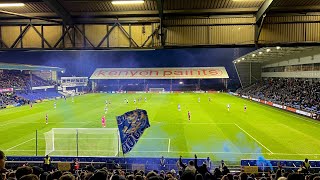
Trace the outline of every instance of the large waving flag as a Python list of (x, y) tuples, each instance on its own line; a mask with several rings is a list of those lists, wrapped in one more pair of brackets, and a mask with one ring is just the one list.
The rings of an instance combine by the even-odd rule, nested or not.
[(127, 112), (123, 115), (117, 116), (117, 121), (119, 130), (123, 153), (125, 154), (131, 151), (136, 143), (137, 143), (139, 139), (142, 135), (145, 129), (149, 128), (150, 126), (148, 118), (147, 111), (141, 109), (137, 109), (137, 110)]

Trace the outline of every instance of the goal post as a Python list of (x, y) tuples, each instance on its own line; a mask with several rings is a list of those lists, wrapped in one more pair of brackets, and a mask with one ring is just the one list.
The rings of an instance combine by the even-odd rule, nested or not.
[(149, 88), (149, 91), (152, 92), (164, 92), (165, 90), (165, 88)]
[(119, 133), (117, 128), (54, 128), (49, 131), (44, 133), (45, 141), (45, 153), (56, 156), (107, 156), (114, 157), (118, 155), (120, 150)]

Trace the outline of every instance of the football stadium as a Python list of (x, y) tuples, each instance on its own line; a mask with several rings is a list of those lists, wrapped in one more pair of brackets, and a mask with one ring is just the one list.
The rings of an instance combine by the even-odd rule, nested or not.
[(147, 180), (156, 179), (181, 180), (320, 180), (320, 34), (320, 1), (310, 0), (125, 0), (0, 0), (0, 180), (36, 180), (40, 179), (83, 180)]

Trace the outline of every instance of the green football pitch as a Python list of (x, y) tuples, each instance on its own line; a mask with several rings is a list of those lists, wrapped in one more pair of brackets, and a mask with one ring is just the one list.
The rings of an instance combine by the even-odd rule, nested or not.
[[(267, 159), (295, 159), (300, 160), (305, 158), (314, 159), (320, 159), (320, 123), (316, 121), (278, 109), (246, 100), (223, 93), (209, 94), (184, 94), (90, 94), (74, 97), (74, 103), (70, 98), (66, 100), (61, 99), (56, 101), (58, 107), (54, 108), (54, 100), (38, 104), (34, 104), (32, 109), (28, 106), (0, 110), (0, 148), (8, 155), (36, 155), (36, 141), (38, 145), (38, 155), (45, 155), (48, 144), (54, 147), (50, 155), (60, 155), (75, 156), (78, 148), (79, 156), (122, 156), (122, 154), (117, 154), (118, 144), (116, 139), (111, 138), (115, 136), (105, 134), (109, 128), (117, 128), (116, 121), (116, 116), (137, 108), (147, 110), (151, 126), (144, 133), (142, 137), (131, 152), (125, 157), (158, 157), (162, 156), (169, 157), (191, 157), (195, 154), (202, 158), (209, 156), (215, 160), (222, 159), (232, 161), (248, 158), (253, 159), (262, 156)], [(51, 131), (56, 128), (60, 133), (48, 138), (46, 143), (44, 134)], [(79, 133), (78, 147), (75, 132), (75, 127), (86, 131), (85, 135)], [(101, 118), (104, 114), (108, 125), (105, 129), (101, 127)], [(110, 101), (106, 115), (104, 109), (106, 100)], [(142, 102), (133, 103), (133, 99), (143, 98)], [(191, 111), (191, 121), (188, 121), (187, 111)], [(47, 112), (49, 119), (49, 123), (45, 124), (45, 116)], [(245, 103), (247, 107), (247, 112), (243, 112)], [(123, 102), (125, 98), (129, 100), (129, 104)], [(229, 112), (227, 108), (228, 103), (231, 107)], [(176, 107), (181, 104), (181, 111)], [(148, 102), (143, 102), (146, 96)], [(200, 96), (202, 102), (197, 102)], [(207, 101), (210, 96), (212, 101)]]

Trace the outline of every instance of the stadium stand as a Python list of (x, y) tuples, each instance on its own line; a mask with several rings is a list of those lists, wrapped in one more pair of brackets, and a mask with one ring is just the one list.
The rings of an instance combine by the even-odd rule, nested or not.
[(248, 87), (241, 89), (237, 90), (237, 93), (243, 95), (261, 99), (269, 101), (283, 105), (310, 112), (315, 112), (320, 115), (320, 82), (314, 82), (306, 80), (300, 79), (286, 79), (282, 78), (282, 79), (271, 78), (260, 82), (258, 82)]
[(61, 97), (61, 93), (60, 95), (56, 90), (46, 90), (48, 91), (40, 90), (35, 90), (31, 92), (17, 92), (17, 94), (18, 96), (28, 100), (33, 101), (47, 99), (51, 99), (59, 97)]
[(0, 74), (0, 89), (6, 89), (11, 88), (15, 90), (15, 92), (9, 91), (11, 92), (0, 92), (0, 107), (3, 108), (9, 105), (19, 106), (28, 103), (29, 101), (33, 101), (58, 97), (62, 96), (54, 90), (47, 90), (49, 91), (41, 90), (35, 90), (31, 91), (31, 87), (52, 86), (58, 85), (53, 81), (46, 81), (41, 78), (34, 75), (32, 77), (32, 82), (29, 74), (25, 74), (20, 71), (2, 71)]
[(9, 105), (19, 104), (20, 105), (26, 104), (28, 101), (21, 97), (19, 97), (13, 93), (0, 93), (0, 108), (3, 108)]
[(29, 74), (25, 74), (19, 71), (2, 71), (4, 72), (0, 73), (0, 88), (8, 88), (23, 89), (27, 89), (31, 87), (47, 86), (58, 85), (53, 81), (48, 81), (44, 80), (37, 76), (33, 75), (32, 78), (32, 85), (31, 82), (31, 78)]
[[(276, 160), (267, 162), (256, 160), (241, 160), (241, 166), (254, 167), (259, 167), (259, 173), (243, 173), (244, 169), (237, 171), (231, 171), (226, 163), (223, 161), (210, 169), (207, 167), (205, 159), (198, 159), (195, 155), (195, 159), (184, 159), (170, 158), (166, 159), (156, 158), (117, 158), (95, 157), (52, 157), (51, 162), (46, 172), (42, 169), (44, 157), (6, 157), (0, 150), (0, 170), (2, 174), (1, 179), (25, 179), (23, 176), (31, 174), (37, 179), (64, 179), (64, 176), (70, 176), (71, 179), (78, 179), (82, 180), (89, 179), (109, 179), (113, 180), (117, 179), (130, 180), (156, 179), (177, 180), (229, 180), (238, 179), (253, 180), (257, 179), (266, 180), (277, 180), (281, 179), (296, 180), (301, 180), (305, 179), (312, 180), (318, 180), (319, 176), (316, 172), (320, 166), (320, 162), (316, 161), (308, 161), (312, 168), (308, 169), (303, 161), (284, 161)], [(66, 163), (71, 166), (59, 166), (58, 163)], [(59, 170), (59, 167), (64, 168)], [(135, 164), (140, 166), (133, 166)]]

